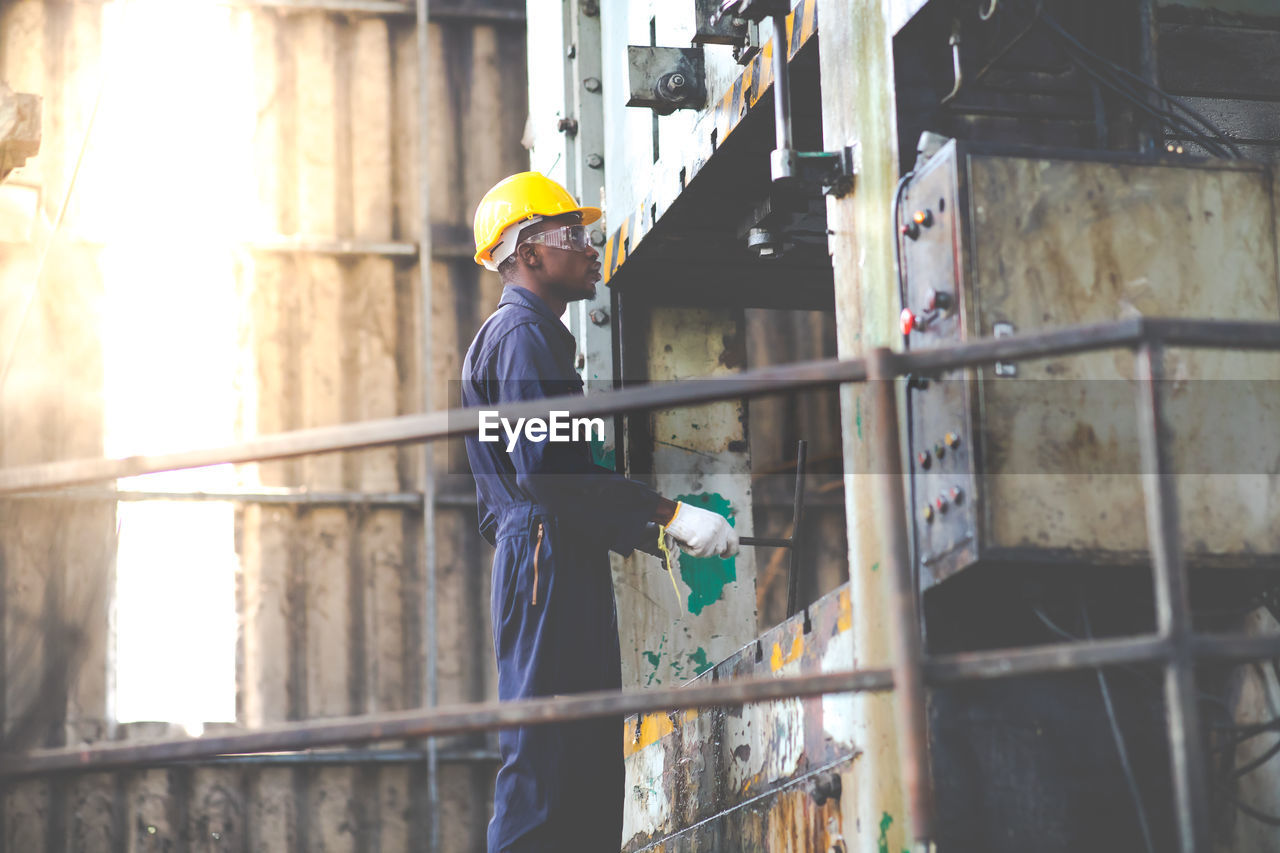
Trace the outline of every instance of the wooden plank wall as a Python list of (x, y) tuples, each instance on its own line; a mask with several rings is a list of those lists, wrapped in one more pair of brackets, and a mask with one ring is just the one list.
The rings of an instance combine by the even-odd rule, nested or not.
[[(419, 277), (415, 258), (241, 251), (234, 282), (242, 317), (241, 431), (246, 435), (421, 411), (426, 382), (435, 408), (446, 404), (471, 334), (497, 303), (500, 283), (470, 260), (470, 217), (477, 199), (499, 178), (528, 167), (520, 140), (526, 117), (525, 32), (520, 24), (454, 20), (431, 23), (429, 147), (434, 251), (430, 365), (421, 361)], [(251, 87), (243, 106), (252, 134), (252, 197), (245, 199), (245, 224), (254, 236), (286, 235), (385, 243), (418, 241), (417, 45), (413, 18), (240, 8), (227, 5), (236, 39), (227, 61), (251, 63)], [(238, 717), (241, 726), (416, 707), (425, 693), (420, 514), (407, 508), (245, 504), (237, 511)], [(425, 833), (425, 769), (419, 764), (358, 763), (332, 766), (209, 765), (92, 775), (11, 786), (4, 795), (2, 849), (17, 851), (391, 851), (420, 849)], [(3, 465), (100, 454), (102, 370), (96, 327), (100, 285), (92, 249), (56, 252), (1, 405)], [(109, 588), (115, 529), (111, 506), (0, 506), (5, 616), (5, 700), (11, 717), (23, 698), (17, 663), (38, 666), (54, 627), (90, 605), (67, 592), (63, 566), (99, 566), (100, 588)], [(0, 68), (15, 89), (44, 95), (43, 175), (46, 199), (59, 199), (92, 103), (104, 5), (80, 0), (16, 0), (0, 8)], [(434, 447), (444, 489), (458, 494), (437, 512), (440, 701), (476, 701), (497, 695), (487, 620), (490, 550), (479, 539), (467, 489), (460, 449)], [(418, 490), (421, 448), (395, 448), (269, 464), (246, 470), (248, 483), (330, 490), (393, 492)], [(79, 650), (90, 662), (38, 740), (48, 744), (107, 735), (107, 594), (81, 620), (93, 640)], [(443, 850), (482, 849), (492, 793), (493, 761), (444, 761), (440, 779)], [(35, 250), (0, 245), (0, 344), (6, 347)], [(130, 724), (114, 735), (131, 739), (170, 732), (164, 724)], [(493, 750), (484, 737), (441, 744), (444, 752)], [(41, 390), (15, 404), (14, 388)]]

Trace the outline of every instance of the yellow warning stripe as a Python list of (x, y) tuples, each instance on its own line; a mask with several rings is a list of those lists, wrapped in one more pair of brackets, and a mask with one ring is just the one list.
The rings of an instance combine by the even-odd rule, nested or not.
[[(714, 106), (698, 120), (693, 138), (710, 147), (705, 153), (699, 150), (687, 159), (684, 170), (685, 184), (689, 182), (773, 84), (771, 61), (776, 37), (767, 41), (731, 85), (715, 102)], [(655, 200), (650, 195), (638, 209), (629, 216), (606, 242), (603, 265), (603, 280), (607, 284), (635, 247), (665, 212), (667, 206), (660, 202), (655, 217), (650, 210)], [(817, 0), (799, 0), (786, 19), (787, 58), (791, 59), (818, 33)], [(627, 245), (628, 233), (632, 237)]]

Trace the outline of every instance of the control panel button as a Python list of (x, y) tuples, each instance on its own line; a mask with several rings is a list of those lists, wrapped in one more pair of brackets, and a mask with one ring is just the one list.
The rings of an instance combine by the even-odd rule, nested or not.
[(917, 225), (924, 228), (932, 227), (934, 220), (932, 212), (927, 209), (917, 211), (913, 214), (912, 221)]
[(909, 335), (912, 330), (920, 328), (916, 315), (912, 312), (910, 308), (904, 308), (900, 316), (900, 326), (902, 334), (905, 336)]
[(927, 470), (931, 467), (931, 458), (929, 452), (925, 451), (921, 451), (917, 456), (917, 461), (920, 468)]
[(958, 486), (954, 486), (949, 490), (949, 495), (952, 502), (957, 505), (961, 504), (964, 498), (964, 491)]
[(927, 523), (932, 523), (934, 516), (933, 508), (929, 504), (925, 504), (922, 509), (922, 516)]
[(954, 433), (948, 432), (944, 438), (945, 445), (950, 449), (954, 450), (960, 445), (960, 437)]
[(935, 499), (934, 506), (939, 513), (945, 513), (950, 505), (946, 495), (940, 495)]

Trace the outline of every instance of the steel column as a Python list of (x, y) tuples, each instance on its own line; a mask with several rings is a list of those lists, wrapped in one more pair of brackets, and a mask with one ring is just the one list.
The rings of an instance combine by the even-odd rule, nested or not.
[(1148, 534), (1152, 559), (1158, 635), (1170, 642), (1171, 655), (1165, 666), (1165, 702), (1167, 707), (1169, 744), (1182, 853), (1208, 850), (1209, 829), (1205, 758), (1201, 739), (1187, 576), (1181, 548), (1178, 499), (1169, 451), (1171, 435), (1159, 384), (1163, 376), (1163, 348), (1150, 344), (1140, 347), (1136, 363), (1139, 382), (1138, 413)]
[(872, 385), (875, 453), (883, 468), (875, 477), (884, 550), (886, 597), (889, 604), (890, 647), (895, 686), (895, 705), (901, 773), (910, 816), (912, 838), (918, 846), (933, 841), (933, 794), (929, 771), (926, 702), (922, 669), (922, 634), (916, 585), (907, 538), (906, 502), (895, 383), (894, 354), (886, 348), (876, 348), (868, 358), (868, 381)]
[[(417, 85), (419, 276), (419, 328), (421, 352), (420, 374), (422, 410), (425, 414), (434, 411), (430, 369), (433, 362), (433, 284), (431, 272), (432, 234), (430, 211), (430, 71), (429, 0), (416, 0)], [(422, 448), (420, 474), (423, 497), (421, 522), (420, 565), (425, 587), (422, 620), (423, 666), (423, 704), (429, 712), (438, 704), (437, 583), (436, 571), (434, 446), (427, 445)], [(440, 846), (438, 761), (437, 746), (434, 739), (428, 738), (426, 744), (427, 777), (425, 818), (427, 825), (425, 849), (430, 853), (436, 853)]]

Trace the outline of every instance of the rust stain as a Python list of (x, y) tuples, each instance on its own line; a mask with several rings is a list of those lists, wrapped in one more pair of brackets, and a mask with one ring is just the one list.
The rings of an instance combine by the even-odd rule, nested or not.
[(782, 667), (798, 659), (803, 654), (804, 643), (802, 634), (796, 632), (790, 651), (784, 656), (780, 643), (774, 643), (771, 658), (771, 671), (776, 672)]
[(637, 738), (634, 723), (629, 724), (625, 723), (623, 728), (624, 758), (630, 756), (659, 741), (674, 731), (674, 725), (667, 713), (656, 713), (643, 715), (640, 720), (639, 734)]

